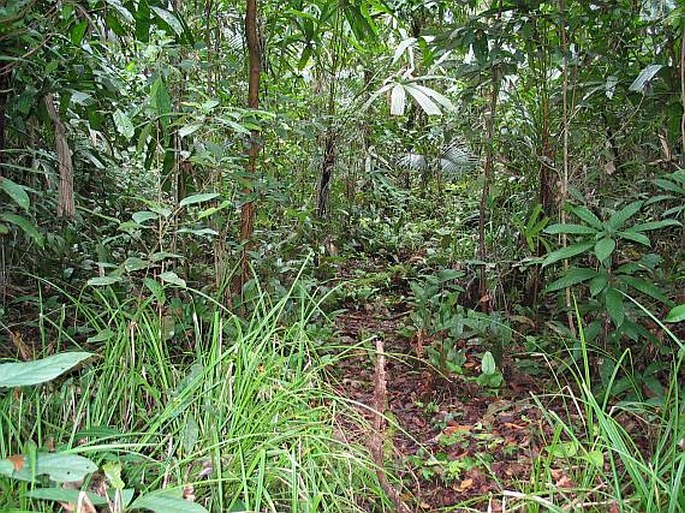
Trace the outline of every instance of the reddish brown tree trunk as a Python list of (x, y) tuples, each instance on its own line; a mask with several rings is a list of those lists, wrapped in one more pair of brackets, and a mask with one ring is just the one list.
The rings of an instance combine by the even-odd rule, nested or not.
[[(245, 30), (248, 48), (249, 64), (248, 107), (255, 110), (259, 107), (259, 97), (261, 66), (261, 52), (257, 28), (258, 7), (257, 0), (247, 0), (247, 7), (245, 21)], [(252, 197), (253, 189), (251, 183), (243, 191), (245, 198), (241, 213), (240, 239), (242, 244), (241, 259), (239, 273), (233, 284), (234, 293), (240, 293), (245, 283), (249, 280), (250, 268), (248, 255), (250, 243), (254, 229), (255, 205)], [(248, 180), (252, 180), (256, 174), (257, 157), (260, 149), (259, 134), (258, 130), (252, 130), (248, 156), (247, 170), (249, 174)]]
[(57, 217), (73, 218), (75, 214), (73, 172), (73, 168), (71, 154), (68, 143), (66, 128), (57, 111), (52, 93), (49, 93), (44, 96), (44, 103), (49, 116), (53, 122), (55, 133), (55, 142), (56, 150), (59, 166), (59, 181), (58, 192)]

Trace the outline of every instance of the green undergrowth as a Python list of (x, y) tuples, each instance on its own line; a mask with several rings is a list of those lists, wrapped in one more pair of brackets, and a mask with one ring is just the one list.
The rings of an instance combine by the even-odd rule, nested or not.
[[(335, 394), (322, 378), (327, 368), (336, 365), (336, 357), (329, 353), (323, 358), (306, 331), (320, 303), (295, 285), (288, 294), (271, 304), (264, 294), (254, 301), (253, 313), (246, 319), (233, 314), (201, 294), (166, 289), (166, 295), (180, 294), (190, 315), (187, 325), (170, 322), (168, 306), (160, 304), (161, 295), (122, 299), (109, 288), (90, 289), (88, 296), (71, 297), (72, 320), (68, 323), (46, 314), (44, 331), (58, 334), (65, 346), (78, 347), (71, 324), (89, 327), (91, 337), (85, 346), (99, 356), (65, 377), (39, 387), (0, 392), (0, 458), (40, 451), (66, 452), (88, 457), (102, 469), (112, 463), (120, 465), (125, 486), (139, 494), (164, 489), (183, 489), (183, 495), (212, 511), (311, 512), (385, 511), (389, 505), (378, 483), (375, 467), (366, 449), (346, 437), (346, 429), (364, 424), (346, 400)], [(28, 498), (26, 493), (54, 485), (43, 478), (31, 483), (0, 477), (0, 510), (54, 511), (60, 508), (56, 503)], [(95, 492), (114, 485), (98, 471), (76, 487)], [(200, 315), (192, 303), (205, 304)]]

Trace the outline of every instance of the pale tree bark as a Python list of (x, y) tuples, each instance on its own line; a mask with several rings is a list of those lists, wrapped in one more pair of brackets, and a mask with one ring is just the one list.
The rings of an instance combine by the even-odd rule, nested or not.
[(59, 178), (57, 212), (57, 217), (73, 218), (75, 214), (74, 190), (73, 167), (71, 153), (68, 143), (66, 128), (58, 113), (52, 93), (47, 93), (44, 97), (44, 103), (48, 114), (54, 125), (56, 151), (59, 165)]
[[(257, 29), (258, 9), (257, 0), (247, 0), (247, 7), (245, 19), (245, 32), (247, 41), (249, 61), (248, 108), (256, 110), (259, 106), (259, 97), (261, 66), (261, 49)], [(250, 183), (243, 191), (246, 198), (241, 210), (240, 238), (242, 246), (239, 271), (233, 284), (233, 291), (237, 294), (241, 292), (244, 285), (249, 280), (250, 268), (248, 254), (254, 229), (255, 209), (254, 199), (250, 197), (254, 190)], [(250, 176), (249, 180), (254, 179), (257, 171), (257, 159), (260, 148), (259, 136), (259, 130), (252, 130), (250, 138), (250, 145), (248, 151), (247, 171)]]

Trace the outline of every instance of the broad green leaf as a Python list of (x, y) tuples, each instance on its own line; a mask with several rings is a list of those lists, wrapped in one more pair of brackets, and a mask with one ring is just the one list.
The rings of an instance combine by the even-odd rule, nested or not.
[(132, 214), (132, 218), (134, 222), (141, 225), (150, 220), (154, 220), (158, 218), (158, 214), (154, 212), (148, 211), (139, 211)]
[(23, 186), (20, 185), (4, 177), (0, 177), (0, 190), (4, 190), (18, 206), (26, 211), (30, 208), (30, 199)]
[(390, 101), (390, 111), (391, 115), (399, 116), (405, 114), (406, 92), (404, 88), (401, 84), (396, 84), (392, 89)]
[(663, 66), (664, 65), (658, 64), (651, 64), (644, 68), (629, 87), (629, 90), (634, 91), (644, 91), (645, 87), (649, 81), (650, 82)]
[(186, 287), (186, 282), (175, 273), (171, 271), (166, 272), (162, 273), (158, 276), (162, 281), (184, 288)]
[(84, 20), (73, 27), (71, 34), (71, 38), (73, 45), (80, 46), (82, 42), (86, 32), (88, 26), (88, 22)]
[(645, 246), (651, 246), (651, 243), (648, 237), (641, 233), (634, 232), (634, 231), (629, 230), (622, 232), (617, 232), (616, 235), (620, 238), (641, 244)]
[(594, 252), (597, 258), (601, 262), (603, 262), (609, 258), (612, 254), (616, 247), (616, 243), (614, 239), (606, 237), (601, 239), (596, 243), (594, 248)]
[(123, 279), (119, 276), (102, 276), (100, 277), (96, 277), (92, 278), (87, 281), (87, 285), (95, 287), (104, 286), (109, 286), (119, 282)]
[(14, 471), (11, 476), (13, 478), (32, 482), (35, 476), (48, 475), (50, 479), (59, 483), (81, 481), (88, 475), (98, 470), (98, 467), (89, 459), (78, 455), (58, 453), (40, 453), (35, 456), (35, 468), (32, 468), (31, 462), (28, 457), (24, 456), (24, 464), (21, 469)]
[(101, 342), (109, 340), (114, 337), (115, 333), (111, 329), (107, 328), (99, 332), (98, 334), (88, 338), (87, 341), (89, 344)]
[(209, 201), (215, 199), (221, 195), (218, 193), (200, 193), (202, 194), (197, 194), (184, 198), (179, 202), (179, 206), (186, 207), (192, 205)]
[(158, 116), (162, 117), (163, 122), (165, 122), (165, 118), (171, 111), (171, 98), (164, 82), (161, 78), (157, 78), (151, 87), (150, 98), (151, 103)]
[(664, 320), (664, 322), (673, 323), (677, 323), (685, 321), (685, 304), (681, 304), (671, 309), (670, 311)]
[(591, 296), (594, 297), (596, 296), (604, 290), (608, 283), (608, 276), (606, 272), (601, 272), (592, 278), (589, 284), (590, 292)]
[(602, 223), (597, 216), (588, 209), (582, 206), (576, 207), (570, 207), (571, 212), (579, 218), (598, 231), (603, 231), (604, 229)]
[(414, 86), (415, 85), (407, 84), (404, 87), (407, 92), (411, 95), (424, 112), (428, 115), (434, 115), (438, 116), (442, 115), (442, 111), (440, 109), (433, 100), (422, 91)]
[(588, 242), (580, 243), (556, 250), (548, 254), (543, 261), (542, 268), (562, 260), (571, 258), (587, 251), (592, 248), (595, 244), (592, 240)]
[(644, 223), (638, 224), (632, 227), (629, 231), (640, 232), (655, 230), (671, 226), (681, 226), (681, 223), (674, 219), (665, 219), (660, 221), (655, 221)]
[(121, 463), (115, 461), (111, 461), (103, 464), (102, 470), (107, 480), (112, 487), (118, 490), (121, 490), (125, 488), (125, 484), (121, 476), (122, 466), (121, 468)]
[(592, 450), (583, 455), (582, 458), (590, 463), (599, 469), (603, 469), (604, 465), (604, 458), (603, 453), (599, 450)]
[[(67, 504), (77, 504), (79, 495), (81, 492), (77, 490), (62, 488), (35, 488), (37, 489), (31, 490), (23, 495), (25, 497), (42, 500), (59, 502)], [(85, 492), (93, 505), (99, 507), (108, 505), (106, 499), (100, 496), (90, 492)]]
[(455, 111), (457, 109), (455, 107), (449, 99), (440, 93), (433, 89), (422, 85), (416, 84), (412, 84), (411, 87), (413, 87), (420, 91), (433, 100), (438, 104), (444, 108), (451, 111)]
[(182, 499), (178, 494), (173, 494), (167, 491), (163, 492), (154, 492), (138, 498), (130, 505), (131, 509), (144, 509), (152, 511), (156, 513), (209, 513), (202, 505)]
[(592, 235), (596, 234), (597, 230), (589, 226), (574, 224), (554, 224), (545, 228), (543, 231), (548, 234), (569, 234)]
[(94, 353), (82, 352), (67, 352), (54, 355), (41, 359), (28, 362), (16, 362), (0, 364), (0, 387), (16, 387), (36, 385), (52, 380), (90, 357), (94, 356)]
[(177, 231), (177, 233), (182, 234), (186, 233), (198, 236), (217, 236), (220, 234), (216, 230), (209, 228), (196, 229), (188, 228), (182, 228)]
[(155, 6), (151, 6), (150, 9), (172, 29), (179, 36), (183, 34), (183, 28), (180, 22), (176, 16), (172, 13), (167, 10), (160, 7)]
[(625, 318), (625, 309), (622, 295), (617, 289), (610, 287), (606, 290), (605, 297), (605, 302), (607, 309), (607, 311), (614, 324), (617, 328), (621, 326)]
[(203, 126), (200, 124), (188, 124), (190, 125), (186, 125), (179, 129), (178, 133), (179, 137), (183, 138), (188, 136), (192, 134), (201, 128)]
[(637, 213), (642, 208), (644, 201), (636, 201), (631, 203), (622, 209), (616, 212), (612, 215), (606, 225), (613, 231), (618, 231), (625, 223), (629, 219)]
[(666, 295), (653, 284), (643, 279), (632, 276), (621, 276), (622, 281), (634, 289), (663, 303), (668, 304), (671, 302)]
[(132, 122), (128, 116), (120, 110), (118, 109), (114, 112), (113, 117), (114, 123), (117, 130), (122, 136), (128, 140), (134, 136), (135, 130), (134, 126)]
[(8, 213), (0, 215), (0, 220), (13, 224), (18, 227), (37, 244), (41, 249), (44, 245), (44, 237), (32, 223), (22, 216), (15, 214)]
[(129, 257), (124, 261), (123, 265), (124, 269), (128, 272), (132, 272), (147, 268), (149, 265), (149, 263), (142, 259), (138, 257)]
[(483, 374), (490, 375), (494, 374), (496, 371), (496, 363), (493, 355), (490, 351), (486, 351), (483, 357), (481, 365), (481, 369)]
[(144, 278), (143, 283), (152, 293), (155, 297), (160, 306), (165, 304), (166, 300), (166, 296), (164, 290), (164, 286), (155, 280), (151, 278)]
[(552, 292), (570, 287), (594, 278), (599, 274), (594, 269), (586, 268), (571, 268), (566, 272), (561, 277), (550, 284), (545, 289), (546, 292)]
[(669, 180), (663, 179), (654, 179), (654, 183), (660, 188), (667, 191), (676, 193), (679, 195), (685, 194), (685, 189), (677, 184)]

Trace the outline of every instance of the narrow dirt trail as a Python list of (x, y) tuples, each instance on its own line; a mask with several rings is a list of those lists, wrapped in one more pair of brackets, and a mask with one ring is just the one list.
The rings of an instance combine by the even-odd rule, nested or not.
[[(501, 511), (501, 491), (508, 489), (521, 490), (521, 483), (529, 479), (532, 456), (536, 453), (535, 434), (544, 432), (539, 411), (529, 399), (529, 383), (522, 387), (512, 378), (496, 393), (484, 390), (472, 379), (480, 370), (480, 348), (464, 343), (467, 359), (465, 367), (472, 376), (447, 379), (417, 357), (413, 342), (400, 335), (404, 314), (401, 310), (390, 313), (386, 308), (374, 310), (370, 304), (355, 310), (348, 310), (336, 318), (336, 325), (344, 341), (353, 344), (374, 337), (383, 337), (387, 359), (388, 416), (396, 421), (400, 429), (389, 427), (385, 435), (392, 440), (392, 449), (386, 451), (386, 465), (408, 460), (411, 471), (402, 476), (405, 486), (412, 492), (402, 496), (414, 512), (464, 511), (465, 504), (474, 511)], [(373, 406), (374, 380), (373, 351), (362, 351), (357, 355), (345, 360), (339, 371), (340, 393), (367, 406)]]

